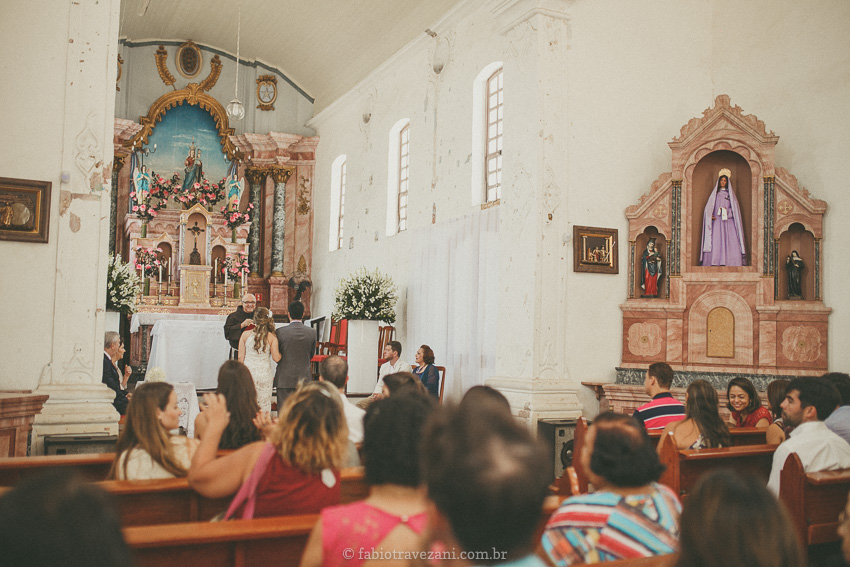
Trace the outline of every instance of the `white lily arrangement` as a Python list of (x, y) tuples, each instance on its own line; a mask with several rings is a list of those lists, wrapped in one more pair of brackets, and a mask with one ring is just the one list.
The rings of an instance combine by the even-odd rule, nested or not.
[(373, 272), (369, 272), (365, 268), (361, 268), (345, 278), (341, 279), (335, 292), (334, 307), (332, 317), (336, 320), (344, 319), (355, 320), (377, 320), (392, 324), (396, 320), (395, 308), (398, 298), (397, 289), (391, 277), (380, 273), (377, 269)]
[(140, 280), (132, 263), (124, 263), (119, 253), (110, 258), (107, 273), (107, 297), (106, 306), (107, 310), (118, 311), (124, 315), (133, 314), (136, 310), (136, 296), (139, 292)]

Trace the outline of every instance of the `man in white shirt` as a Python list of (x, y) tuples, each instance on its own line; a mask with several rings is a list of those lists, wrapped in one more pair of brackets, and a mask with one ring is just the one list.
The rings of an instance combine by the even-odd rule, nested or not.
[(400, 360), (402, 349), (401, 343), (397, 341), (389, 341), (384, 347), (381, 357), (388, 360), (380, 367), (378, 380), (375, 388), (371, 396), (358, 402), (357, 407), (365, 409), (372, 403), (383, 396), (383, 379), (388, 375), (403, 372), (412, 372), (412, 366)]
[(850, 444), (828, 429), (824, 422), (840, 403), (840, 398), (835, 386), (823, 378), (809, 377), (801, 377), (792, 380), (787, 387), (785, 400), (781, 405), (785, 425), (795, 426), (788, 439), (778, 446), (774, 454), (768, 485), (768, 489), (778, 496), (780, 485), (780, 473), (788, 456), (793, 452), (798, 455), (806, 472), (814, 472), (850, 468)]
[(349, 401), (345, 394), (345, 386), (348, 379), (348, 366), (346, 361), (342, 358), (335, 355), (331, 355), (324, 359), (320, 365), (320, 373), (319, 380), (326, 381), (337, 387), (343, 400), (343, 408), (349, 431), (349, 441), (356, 444), (362, 442), (364, 433), (363, 420), (366, 411), (359, 408)]

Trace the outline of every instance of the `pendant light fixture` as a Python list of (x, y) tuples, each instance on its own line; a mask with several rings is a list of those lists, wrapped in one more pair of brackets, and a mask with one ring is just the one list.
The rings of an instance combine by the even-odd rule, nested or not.
[(237, 39), (236, 62), (236, 79), (234, 91), (234, 99), (230, 101), (226, 108), (226, 112), (230, 119), (234, 121), (238, 121), (244, 118), (245, 114), (245, 110), (243, 105), (238, 98), (238, 90), (240, 39), (241, 37), (241, 16), (242, 0), (239, 0), (239, 7), (238, 16)]

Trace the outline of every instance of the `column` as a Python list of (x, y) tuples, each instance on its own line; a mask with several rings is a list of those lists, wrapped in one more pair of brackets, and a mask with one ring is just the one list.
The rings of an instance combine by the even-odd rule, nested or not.
[(257, 168), (249, 167), (245, 173), (250, 185), (251, 194), (250, 198), (253, 205), (253, 216), (248, 238), (249, 248), (249, 277), (260, 277), (260, 271), (259, 261), (260, 257), (259, 253), (262, 228), (261, 218), (262, 216), (261, 199), (265, 181), (268, 174), (268, 170), (263, 168)]
[(44, 436), (54, 434), (117, 434), (119, 416), (112, 404), (114, 393), (102, 383), (105, 295), (110, 231), (111, 171), (104, 166), (113, 162), (115, 89), (120, 3), (116, 0), (103, 0), (99, 2), (71, 2), (65, 8), (68, 12), (66, 66), (65, 76), (74, 79), (65, 83), (63, 124), (56, 129), (63, 135), (60, 153), (62, 171), (68, 174), (67, 182), (53, 184), (54, 197), (63, 203), (50, 229), (51, 244), (55, 243), (55, 276), (53, 280), (53, 297), (44, 298), (55, 305), (52, 328), (43, 341), (50, 358), (41, 370), (35, 394), (49, 396), (41, 413), (35, 419), (32, 432), (32, 454), (43, 453)]
[(278, 277), (284, 276), (283, 269), (283, 255), (285, 235), (285, 187), (287, 181), (293, 173), (294, 168), (277, 166), (271, 169), (271, 175), (275, 183), (272, 242), (272, 257), (271, 276)]
[(120, 171), (124, 164), (124, 156), (114, 156), (111, 180), (110, 201), (110, 214), (109, 237), (109, 253), (111, 257), (115, 252), (117, 225), (117, 221), (118, 183)]
[(581, 416), (582, 405), (578, 398), (579, 381), (570, 375), (568, 352), (573, 348), (568, 339), (582, 323), (568, 321), (567, 302), (571, 273), (567, 256), (572, 245), (566, 241), (571, 233), (568, 214), (569, 145), (568, 92), (562, 86), (566, 84), (570, 43), (569, 2), (565, 0), (510, 0), (493, 4), (492, 10), (500, 25), (504, 40), (505, 108), (521, 117), (505, 121), (505, 138), (513, 141), (514, 149), (504, 155), (504, 173), (499, 218), (501, 272), (512, 276), (500, 284), (495, 375), (486, 382), (506, 395), (514, 413), (535, 430), (539, 419), (565, 419)]

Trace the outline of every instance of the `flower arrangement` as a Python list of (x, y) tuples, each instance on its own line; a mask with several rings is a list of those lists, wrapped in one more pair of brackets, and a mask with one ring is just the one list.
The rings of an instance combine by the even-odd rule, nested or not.
[(227, 255), (224, 259), (222, 269), (223, 272), (229, 280), (239, 281), (242, 275), (250, 272), (247, 255), (243, 253), (236, 253), (231, 255)]
[(126, 315), (136, 312), (135, 298), (140, 288), (140, 280), (131, 263), (124, 263), (119, 253), (110, 258), (107, 271), (107, 294), (106, 309), (116, 311)]
[(145, 379), (145, 383), (158, 382), (165, 382), (166, 374), (162, 368), (158, 367), (154, 367), (147, 372)]
[(253, 212), (253, 203), (250, 202), (245, 212), (238, 212), (238, 200), (234, 200), (234, 209), (232, 210), (226, 205), (221, 208), (221, 212), (224, 217), (228, 227), (233, 230), (244, 224), (249, 223)]
[(135, 266), (136, 270), (140, 270), (144, 277), (152, 277), (158, 274), (158, 269), (164, 265), (161, 258), (162, 252), (160, 249), (156, 248), (137, 247), (135, 250), (136, 262)]
[(394, 324), (396, 316), (394, 311), (398, 298), (396, 286), (390, 276), (381, 274), (378, 270), (370, 272), (362, 268), (340, 281), (335, 292), (333, 315), (333, 319), (376, 320)]
[(149, 191), (142, 191), (140, 196), (135, 189), (129, 194), (132, 205), (131, 210), (139, 219), (146, 223), (156, 217), (159, 210), (166, 206), (169, 197), (175, 192), (175, 182), (177, 174), (170, 180), (166, 181), (154, 172), (151, 172)]
[[(195, 183), (189, 188), (184, 188), (177, 181), (173, 197), (175, 201), (182, 203), (187, 209), (197, 203), (206, 207), (214, 205), (224, 198), (224, 194), (225, 178), (217, 183), (212, 183), (206, 179), (201, 179), (201, 181)], [(173, 179), (177, 179), (178, 175), (175, 173)]]

